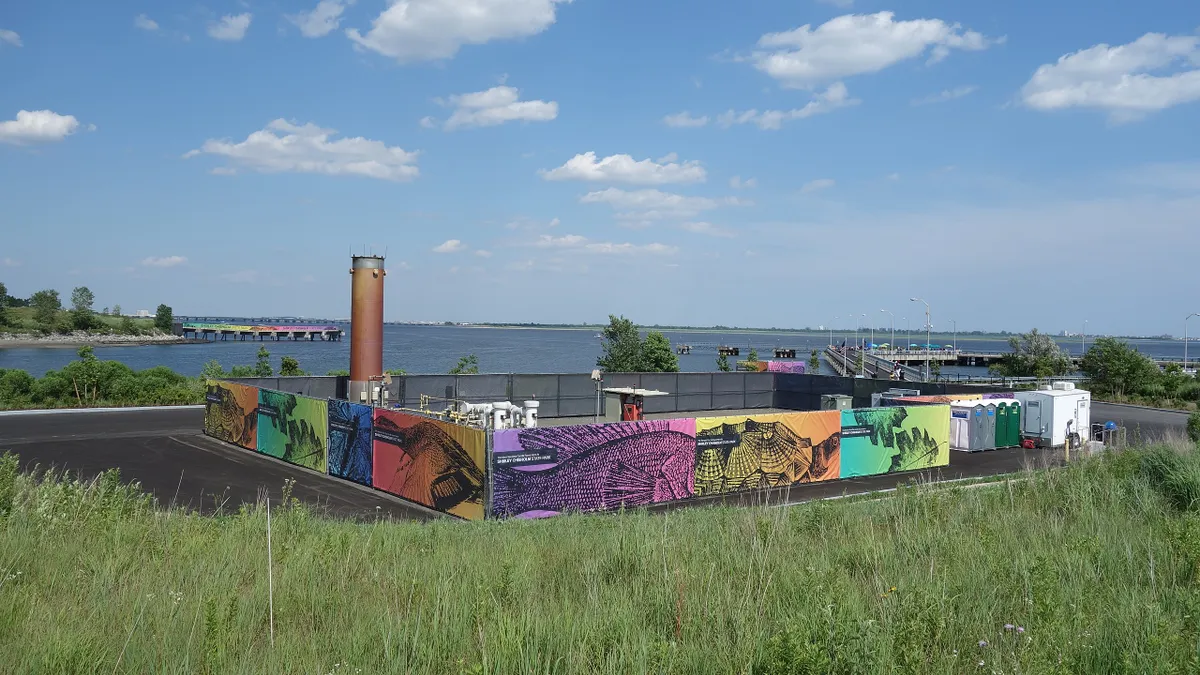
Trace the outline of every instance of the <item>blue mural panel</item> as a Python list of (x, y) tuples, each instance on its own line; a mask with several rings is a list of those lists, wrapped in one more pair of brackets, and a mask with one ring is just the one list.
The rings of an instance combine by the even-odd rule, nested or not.
[(340, 400), (329, 401), (329, 429), (328, 474), (368, 486), (372, 485), (373, 426), (372, 419), (373, 411), (371, 407)]

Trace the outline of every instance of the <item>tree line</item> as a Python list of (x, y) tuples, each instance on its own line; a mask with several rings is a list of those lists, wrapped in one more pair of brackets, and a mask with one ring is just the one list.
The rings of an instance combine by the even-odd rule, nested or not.
[[(29, 308), (32, 313), (33, 328), (45, 334), (81, 331), (116, 332), (129, 335), (139, 335), (144, 331), (132, 317), (124, 316), (119, 305), (114, 305), (111, 310), (107, 306), (99, 311), (95, 310), (95, 295), (86, 285), (72, 289), (69, 308), (64, 307), (59, 291), (52, 289), (41, 290), (24, 299), (9, 295), (4, 284), (0, 282), (0, 328), (20, 329), (28, 326), (12, 309)], [(165, 304), (160, 304), (153, 319), (153, 328), (166, 334), (172, 331), (173, 309)]]

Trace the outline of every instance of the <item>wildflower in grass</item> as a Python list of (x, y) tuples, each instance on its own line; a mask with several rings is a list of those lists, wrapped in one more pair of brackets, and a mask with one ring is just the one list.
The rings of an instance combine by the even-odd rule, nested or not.
[(1016, 632), (1019, 633), (1024, 633), (1025, 631), (1024, 627), (1019, 626), (1016, 628)]
[(1004, 629), (1007, 631), (1011, 631), (1014, 629), (1014, 625), (1010, 623), (1006, 623), (1005, 625), (1004, 623)]
[(978, 643), (978, 647), (982, 648), (986, 648), (988, 646), (988, 642), (985, 640), (980, 640)]

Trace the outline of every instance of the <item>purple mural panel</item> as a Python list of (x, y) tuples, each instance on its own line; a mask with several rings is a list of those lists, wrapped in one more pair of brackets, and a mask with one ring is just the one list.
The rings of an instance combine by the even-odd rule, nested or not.
[(773, 361), (768, 361), (768, 372), (777, 372), (797, 374), (805, 374), (806, 370), (806, 364), (802, 361)]
[(694, 418), (496, 431), (493, 437), (493, 483), (492, 514), (497, 517), (543, 517), (567, 511), (593, 511), (640, 506), (689, 498), (694, 494), (694, 472), (696, 447)]

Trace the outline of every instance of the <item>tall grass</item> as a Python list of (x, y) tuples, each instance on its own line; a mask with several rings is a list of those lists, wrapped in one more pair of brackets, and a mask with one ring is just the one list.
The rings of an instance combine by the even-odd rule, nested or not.
[(991, 485), (957, 488), (907, 487), (884, 499), (780, 508), (698, 508), (661, 515), (633, 512), (521, 522), (349, 523), (324, 518), (293, 501), (272, 512), (275, 644), (269, 645), (265, 510), (255, 506), (217, 518), (161, 509), (110, 473), (90, 482), (17, 474), (13, 458), (0, 462), (0, 640), (0, 672), (260, 673), (1009, 673), (1162, 673), (1195, 670), (1200, 623), (1200, 458), (1193, 447), (1113, 454)]

